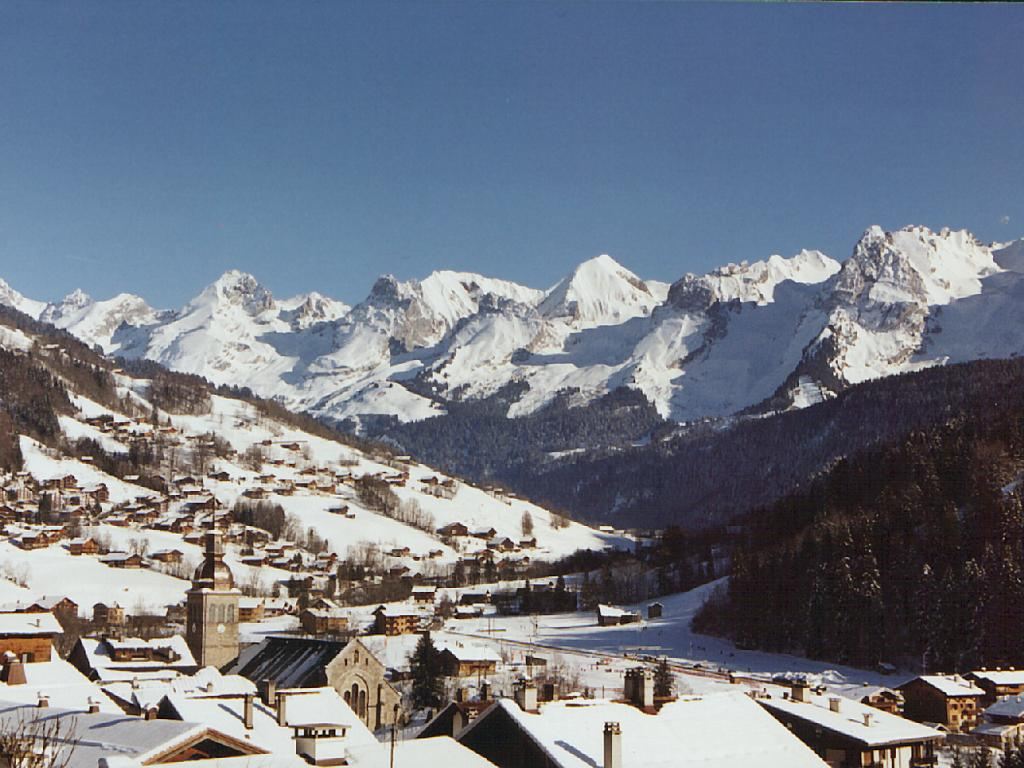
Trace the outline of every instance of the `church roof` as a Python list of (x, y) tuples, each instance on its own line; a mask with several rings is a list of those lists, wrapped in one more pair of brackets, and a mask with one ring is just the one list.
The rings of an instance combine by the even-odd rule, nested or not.
[(258, 684), (264, 680), (273, 679), (280, 688), (297, 688), (318, 687), (327, 684), (324, 667), (344, 649), (346, 642), (292, 637), (268, 637), (260, 643), (245, 650), (231, 670), (232, 673), (239, 674)]

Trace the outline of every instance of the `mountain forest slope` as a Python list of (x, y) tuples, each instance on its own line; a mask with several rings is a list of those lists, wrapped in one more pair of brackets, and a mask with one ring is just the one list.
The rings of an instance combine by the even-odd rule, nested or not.
[(745, 532), (735, 557), (728, 591), (709, 603), (697, 621), (702, 630), (727, 634), (744, 646), (801, 653), (817, 658), (867, 665), (883, 661), (921, 665), (930, 670), (963, 671), (981, 666), (1018, 665), (1024, 660), (1024, 509), (1020, 486), (1024, 475), (1024, 393), (1017, 363), (1008, 363), (1019, 377), (981, 395), (936, 426), (915, 430), (904, 438), (844, 460), (805, 490), (745, 516)]

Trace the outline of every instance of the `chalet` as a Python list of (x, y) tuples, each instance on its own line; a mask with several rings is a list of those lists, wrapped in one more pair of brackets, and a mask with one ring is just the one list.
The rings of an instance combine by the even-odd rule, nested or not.
[(64, 631), (53, 613), (33, 613), (5, 612), (0, 614), (0, 657), (9, 652), (28, 663), (51, 661), (54, 639)]
[(982, 712), (982, 721), (970, 734), (987, 746), (1003, 750), (1017, 747), (1024, 743), (1024, 695), (1003, 697)]
[(973, 729), (977, 724), (984, 691), (972, 682), (958, 675), (921, 675), (898, 687), (905, 700), (904, 710), (907, 717), (920, 722), (940, 723), (953, 732), (965, 733)]
[(510, 537), (499, 537), (495, 536), (487, 541), (487, 549), (505, 552), (513, 552), (516, 548), (516, 543)]
[(462, 605), (480, 605), (489, 602), (489, 594), (484, 592), (464, 591), (460, 597), (459, 602)]
[(188, 514), (195, 514), (210, 513), (214, 512), (223, 506), (213, 495), (186, 500), (182, 506), (182, 510)]
[(496, 536), (497, 532), (494, 528), (488, 528), (484, 529), (475, 530), (470, 534), (472, 537), (488, 541), (492, 539)]
[(935, 748), (946, 738), (942, 732), (849, 699), (812, 692), (805, 683), (797, 682), (784, 695), (759, 698), (758, 703), (834, 768), (859, 768), (863, 766), (905, 766), (909, 768), (919, 768), (936, 765)]
[(116, 552), (111, 552), (100, 557), (99, 561), (112, 568), (135, 569), (141, 568), (144, 565), (142, 556), (136, 553)]
[(67, 596), (59, 595), (44, 595), (11, 607), (11, 612), (28, 613), (52, 613), (58, 617), (78, 617), (78, 604)]
[(43, 530), (35, 530), (22, 533), (11, 540), (13, 544), (24, 550), (34, 550), (48, 547), (56, 541)]
[(407, 546), (403, 546), (401, 547), (394, 547), (388, 551), (389, 556), (398, 558), (405, 557), (409, 556), (411, 549)]
[(625, 610), (617, 607), (601, 604), (597, 605), (597, 618), (599, 626), (614, 626), (639, 622), (640, 616), (638, 613)]
[(397, 606), (380, 605), (374, 612), (376, 633), (389, 636), (413, 633), (417, 631), (420, 621), (420, 616), (414, 609)]
[(264, 608), (264, 617), (271, 618), (284, 615), (289, 615), (294, 613), (296, 609), (294, 601), (284, 598), (279, 597), (275, 598), (266, 598), (263, 600)]
[(85, 486), (81, 490), (81, 495), (85, 502), (92, 504), (107, 503), (110, 499), (109, 490), (105, 483), (97, 483)]
[(169, 637), (147, 640), (140, 638), (80, 638), (68, 656), (68, 661), (90, 679), (102, 681), (124, 677), (127, 673), (162, 672), (173, 672), (189, 675), (196, 673), (198, 667), (191, 651), (181, 634)]
[(662, 617), (664, 608), (663, 604), (659, 602), (654, 602), (649, 604), (647, 610), (648, 620)]
[(982, 701), (982, 705), (988, 705), (1003, 697), (1014, 696), (1024, 693), (1024, 670), (1017, 670), (1013, 668), (991, 670), (983, 669), (969, 672), (963, 676), (973, 682), (984, 691), (985, 695)]
[(117, 603), (107, 604), (100, 602), (93, 605), (93, 622), (101, 628), (110, 627), (119, 627), (125, 625), (126, 617), (125, 609)]
[(736, 768), (740, 766), (785, 766), (789, 768), (825, 768), (826, 763), (741, 692), (717, 694), (665, 704), (655, 715), (646, 713), (632, 703), (601, 700), (576, 700), (539, 703), (535, 686), (517, 685), (515, 700), (501, 699), (478, 713), (454, 738), (501, 768), (579, 768), (583, 766), (611, 768)]
[(347, 613), (338, 607), (328, 608), (320, 608), (308, 607), (299, 614), (300, 624), (305, 632), (315, 635), (334, 634), (340, 634), (348, 631), (349, 624)]
[(265, 605), (263, 600), (259, 598), (243, 596), (239, 599), (238, 614), (238, 621), (241, 623), (249, 623), (262, 621), (265, 615)]
[(496, 652), (486, 647), (456, 643), (445, 646), (440, 652), (440, 661), (445, 674), (452, 677), (487, 676), (495, 674), (501, 658)]
[(437, 533), (443, 537), (464, 537), (469, 535), (469, 530), (467, 526), (459, 522), (453, 522), (437, 529)]
[(182, 562), (183, 556), (183, 552), (177, 549), (161, 549), (150, 553), (149, 557), (153, 560), (164, 563), (176, 564)]
[(423, 585), (417, 585), (412, 588), (411, 597), (416, 604), (434, 605), (437, 589), (435, 586)]

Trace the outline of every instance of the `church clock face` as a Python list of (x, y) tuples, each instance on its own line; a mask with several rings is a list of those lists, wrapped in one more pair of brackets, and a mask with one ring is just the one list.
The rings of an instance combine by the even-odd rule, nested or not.
[(225, 624), (221, 623), (217, 625), (216, 630), (219, 634), (223, 634), (226, 629)]

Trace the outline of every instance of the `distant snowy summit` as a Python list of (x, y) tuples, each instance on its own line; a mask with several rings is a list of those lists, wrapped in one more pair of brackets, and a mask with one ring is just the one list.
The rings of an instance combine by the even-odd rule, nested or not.
[(112, 354), (157, 360), (170, 368), (199, 374), (216, 383), (244, 385), (295, 408), (337, 420), (390, 416), (407, 422), (444, 414), (452, 401), (489, 397), (515, 382), (518, 395), (507, 407), (510, 418), (533, 413), (567, 391), (582, 404), (622, 386), (642, 391), (664, 417), (679, 421), (799, 407), (827, 398), (849, 384), (935, 364), (1024, 353), (1024, 252), (1023, 244), (985, 245), (967, 231), (933, 230), (915, 226), (890, 232), (869, 227), (843, 263), (814, 250), (721, 267), (703, 275), (686, 275), (671, 285), (642, 279), (605, 254), (584, 262), (550, 289), (540, 290), (471, 273), (438, 271), (419, 281), (380, 277), (365, 300), (352, 307), (315, 292), (279, 301), (249, 273), (228, 271), (179, 310), (157, 311), (130, 293), (97, 302), (78, 290), (54, 305), (27, 299), (0, 280), (0, 302), (56, 325)]

